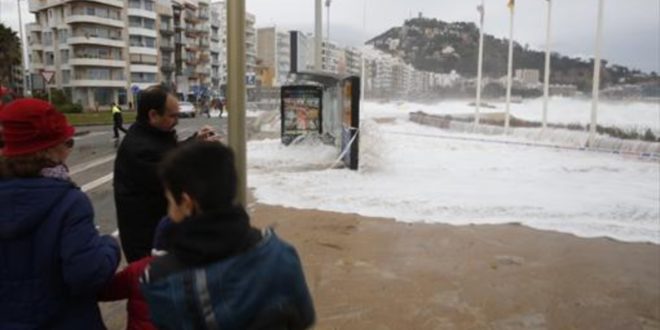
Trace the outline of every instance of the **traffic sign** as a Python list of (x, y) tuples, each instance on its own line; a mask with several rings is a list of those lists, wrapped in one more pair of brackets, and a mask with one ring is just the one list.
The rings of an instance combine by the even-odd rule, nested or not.
[(140, 90), (139, 86), (135, 85), (134, 84), (131, 88), (131, 92), (134, 94), (138, 94), (140, 91)]
[(50, 83), (55, 73), (54, 71), (48, 71), (42, 70), (41, 72), (41, 76), (42, 76), (46, 83)]

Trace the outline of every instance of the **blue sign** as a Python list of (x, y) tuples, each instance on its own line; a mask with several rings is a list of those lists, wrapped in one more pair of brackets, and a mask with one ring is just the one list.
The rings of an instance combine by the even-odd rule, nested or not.
[(130, 90), (133, 94), (137, 94), (141, 91), (140, 90), (139, 86), (135, 85), (133, 85)]

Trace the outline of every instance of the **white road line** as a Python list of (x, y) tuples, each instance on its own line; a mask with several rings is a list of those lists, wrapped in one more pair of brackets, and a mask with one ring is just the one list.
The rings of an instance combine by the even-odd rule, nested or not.
[(100, 158), (84, 163), (74, 166), (70, 168), (69, 173), (70, 175), (74, 175), (92, 168), (106, 163), (112, 161), (117, 157), (113, 154), (108, 156)]
[(85, 135), (74, 137), (74, 140), (82, 140), (96, 136), (104, 135), (108, 135), (111, 133), (109, 132), (92, 132), (90, 133)]
[(113, 174), (112, 172), (110, 173), (97, 179), (82, 186), (81, 189), (84, 192), (88, 192), (94, 189), (99, 187), (113, 179)]

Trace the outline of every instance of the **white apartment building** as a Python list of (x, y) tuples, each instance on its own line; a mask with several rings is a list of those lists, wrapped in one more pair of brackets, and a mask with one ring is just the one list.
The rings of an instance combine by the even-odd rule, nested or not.
[(30, 64), (32, 77), (38, 81), (34, 84), (44, 86), (40, 73), (46, 71), (54, 73), (53, 79), (47, 84), (48, 88), (62, 89), (76, 102), (80, 102), (85, 108), (93, 108), (99, 105), (106, 105), (111, 102), (127, 100), (127, 40), (125, 3), (121, 0), (87, 1), (72, 2), (61, 0), (29, 0), (29, 10), (35, 14), (36, 22), (27, 25)]
[(346, 73), (347, 75), (356, 76), (361, 76), (362, 64), (362, 52), (356, 48), (352, 47), (345, 48), (345, 53)]
[(133, 90), (141, 90), (158, 83), (171, 81), (173, 58), (172, 6), (169, 0), (113, 0), (91, 1), (45, 0), (29, 0), (29, 8), (36, 18), (36, 23), (26, 24), (31, 73), (35, 88), (45, 87), (40, 72), (47, 71), (55, 74), (46, 87), (62, 89), (75, 102), (82, 104), (85, 109), (109, 106), (113, 101), (122, 104), (134, 101)]
[[(210, 34), (211, 50), (211, 71), (212, 93), (215, 97), (223, 94), (222, 89), (227, 83), (228, 76), (227, 51), (227, 10), (225, 1), (212, 2), (210, 6), (211, 14)], [(257, 33), (255, 28), (256, 20), (255, 16), (250, 13), (246, 13), (246, 46), (246, 75), (249, 77), (254, 76), (254, 72), (256, 71), (257, 53), (256, 47), (257, 43)], [(249, 78), (247, 88), (253, 87)]]

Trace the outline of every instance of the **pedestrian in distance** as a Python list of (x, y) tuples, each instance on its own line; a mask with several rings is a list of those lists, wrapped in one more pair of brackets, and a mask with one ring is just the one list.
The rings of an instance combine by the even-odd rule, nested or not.
[(121, 108), (115, 103), (112, 103), (112, 109), (111, 107), (113, 118), (113, 123), (114, 139), (118, 139), (119, 137), (119, 131), (122, 131), (125, 135), (128, 131), (123, 127), (123, 117)]
[[(123, 253), (129, 263), (150, 255), (155, 229), (159, 221), (167, 213), (167, 205), (157, 173), (157, 165), (168, 151), (176, 148), (179, 144), (175, 128), (178, 122), (179, 106), (177, 98), (162, 86), (156, 85), (141, 91), (138, 100), (136, 121), (129, 129), (118, 149), (115, 161), (113, 183), (117, 221)], [(215, 139), (215, 133), (212, 128), (205, 126), (190, 139)]]
[(295, 249), (278, 237), (272, 229), (259, 230), (251, 226), (249, 217), (243, 206), (236, 203), (237, 191), (237, 178), (232, 150), (217, 142), (193, 142), (173, 151), (164, 159), (159, 171), (168, 202), (168, 214), (174, 223), (168, 254), (153, 260), (142, 278), (142, 291), (149, 305), (152, 320), (157, 327), (164, 329), (307, 329), (313, 325), (315, 318), (313, 303), (304, 276), (301, 262)]
[(36, 99), (19, 99), (0, 109), (0, 123), (5, 144), (0, 159), (0, 329), (105, 329), (97, 303), (96, 296), (99, 290), (114, 274), (120, 259), (120, 252), (116, 240), (112, 237), (99, 235), (94, 222), (94, 211), (89, 199), (69, 178), (66, 161), (74, 145), (74, 129), (52, 104)]

